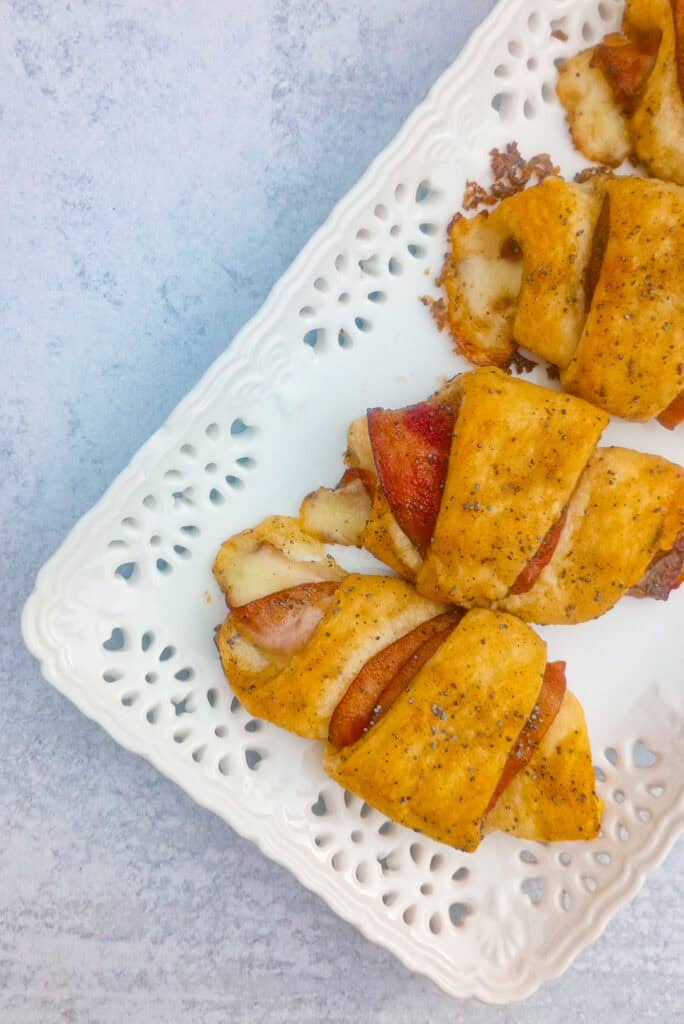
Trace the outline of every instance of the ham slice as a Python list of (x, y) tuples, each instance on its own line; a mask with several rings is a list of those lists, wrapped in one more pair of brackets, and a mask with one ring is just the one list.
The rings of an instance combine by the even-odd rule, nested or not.
[(454, 421), (453, 410), (427, 401), (401, 410), (369, 409), (367, 416), (369, 433), (379, 479), (395, 518), (401, 528), (420, 552), (424, 555), (433, 534), (439, 511), (447, 471)]
[(531, 589), (544, 568), (550, 561), (558, 544), (567, 516), (567, 510), (564, 511), (558, 521), (546, 535), (538, 551), (529, 561), (516, 580), (511, 588), (510, 593), (515, 595), (525, 593)]
[(673, 401), (657, 418), (661, 425), (671, 430), (675, 429), (680, 423), (684, 421), (684, 392), (676, 397)]
[(369, 727), (380, 706), (390, 707), (388, 691), (399, 673), (408, 665), (410, 673), (401, 675), (405, 686), (418, 670), (436, 651), (440, 644), (457, 624), (463, 613), (459, 611), (445, 613), (430, 619), (380, 651), (366, 663), (351, 684), (335, 709), (330, 722), (329, 739), (334, 746), (341, 748), (356, 742)]
[(667, 600), (671, 592), (679, 587), (684, 581), (684, 529), (679, 535), (674, 546), (670, 551), (658, 554), (653, 560), (646, 573), (640, 581), (627, 592), (632, 596), (641, 598), (646, 597), (658, 600)]
[(497, 786), (492, 796), (488, 810), (494, 806), (499, 797), (517, 774), (527, 765), (558, 714), (564, 698), (567, 686), (565, 673), (566, 663), (561, 661), (547, 664), (541, 691), (536, 705), (522, 730), (517, 743), (509, 757)]

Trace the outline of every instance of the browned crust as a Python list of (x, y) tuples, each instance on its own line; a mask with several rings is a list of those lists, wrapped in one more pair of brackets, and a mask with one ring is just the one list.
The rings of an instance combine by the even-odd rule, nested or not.
[[(540, 183), (547, 177), (559, 174), (559, 167), (555, 165), (548, 153), (539, 153), (526, 160), (519, 151), (518, 144), (515, 140), (506, 145), (504, 151), (494, 147), (490, 152), (490, 165), (494, 180), (488, 189), (476, 181), (467, 180), (463, 198), (463, 208), (468, 211), (475, 211), (481, 206), (494, 206), (502, 200), (523, 190), (533, 179)], [(449, 233), (453, 223), (453, 218), (448, 227)]]

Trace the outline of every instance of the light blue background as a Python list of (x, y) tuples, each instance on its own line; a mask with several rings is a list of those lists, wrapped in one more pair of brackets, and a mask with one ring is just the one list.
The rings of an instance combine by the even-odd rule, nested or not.
[(344, 6), (323, 0), (2, 0), (0, 7), (0, 287), (2, 374), (1, 602), (2, 770), (0, 793), (0, 1019), (4, 1024), (220, 1022), (490, 1022), (675, 1021), (684, 1012), (684, 844), (568, 974), (523, 1006), (499, 1011), (451, 1001), (340, 920), (320, 901), (140, 760), (126, 753), (45, 683), (19, 640), (18, 615), (40, 565), (252, 313), (309, 236), (387, 142), (492, 5), (491, 0), (349, 0)]

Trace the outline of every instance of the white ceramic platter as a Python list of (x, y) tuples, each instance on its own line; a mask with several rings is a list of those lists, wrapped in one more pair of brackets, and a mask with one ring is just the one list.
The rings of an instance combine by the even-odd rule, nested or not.
[[(304, 492), (338, 478), (346, 425), (369, 404), (404, 404), (432, 392), (441, 376), (465, 370), (417, 297), (431, 291), (444, 252), (446, 223), (460, 204), (465, 178), (486, 179), (489, 149), (517, 138), (524, 155), (548, 150), (569, 174), (578, 168), (554, 94), (555, 62), (619, 23), (621, 3), (584, 0), (503, 0), (396, 138), (336, 209), (273, 291), (268, 301), (43, 568), (23, 616), (24, 635), (46, 678), (128, 749), (138, 752), (324, 898), (340, 914), (452, 994), (502, 1003), (522, 998), (566, 967), (638, 888), (647, 871), (660, 861), (684, 825), (684, 792), (681, 775), (684, 729), (681, 627), (684, 591), (665, 604), (626, 599), (609, 615), (587, 626), (543, 630), (552, 657), (568, 659), (570, 684), (586, 705), (606, 811), (603, 836), (595, 843), (545, 847), (493, 835), (470, 857), (398, 827), (324, 777), (319, 747), (249, 718), (225, 684), (213, 645), (213, 630), (225, 611), (209, 569), (221, 540), (272, 512), (294, 513)], [(684, 439), (658, 427), (612, 424), (608, 439), (683, 459)], [(553, 28), (563, 28), (568, 40), (552, 37)]]

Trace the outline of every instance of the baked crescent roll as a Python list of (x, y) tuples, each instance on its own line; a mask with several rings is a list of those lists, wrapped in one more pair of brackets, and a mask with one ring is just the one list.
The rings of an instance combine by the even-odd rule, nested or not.
[(255, 528), (232, 537), (222, 545), (214, 564), (214, 575), (232, 611), (217, 633), (217, 643), (227, 675), (240, 699), (252, 714), (268, 719), (300, 735), (311, 738), (325, 738), (334, 708), (364, 663), (381, 649), (446, 609), (442, 606), (424, 598), (402, 579), (348, 574), (328, 555), (324, 544), (303, 532), (297, 520), (279, 516), (267, 518)]
[(621, 32), (608, 34), (600, 44), (585, 50), (566, 62), (559, 72), (557, 94), (566, 111), (574, 144), (587, 158), (614, 167), (633, 154), (656, 177), (684, 184), (684, 104), (682, 87), (684, 83), (684, 7), (680, 0), (627, 0)]
[[(428, 401), (404, 410), (373, 410), (350, 429), (347, 461), (362, 474), (369, 492), (370, 513), (354, 540), (416, 585), (419, 592), (432, 599), (467, 607), (500, 607), (532, 622), (568, 624), (595, 618), (609, 610), (625, 593), (665, 599), (684, 577), (684, 470), (664, 459), (624, 449), (595, 447), (609, 417), (582, 400), (513, 378), (494, 368), (482, 368), (454, 379)], [(331, 535), (334, 529), (334, 491), (328, 491)], [(308, 529), (306, 505), (302, 506), (302, 525)]]
[[(514, 789), (508, 801), (528, 814), (519, 833), (545, 840), (591, 838), (598, 834), (601, 804), (595, 794), (593, 772), (586, 773), (583, 759), (589, 746), (583, 719), (563, 765), (556, 748), (540, 756), (543, 740), (568, 700), (563, 663), (547, 665), (546, 646), (524, 622), (505, 613), (479, 609), (465, 614), (423, 599), (406, 583), (393, 577), (349, 575), (343, 580), (299, 584), (234, 607), (217, 634), (217, 644), (228, 680), (248, 711), (307, 737), (328, 740), (324, 766), (331, 776), (394, 819), (467, 851), (476, 848), (484, 831), (495, 828), (492, 817), (526, 766), (541, 763), (539, 784), (525, 776), (525, 798)], [(501, 826), (515, 834), (517, 826), (503, 809)], [(565, 801), (567, 816), (558, 812)], [(229, 590), (230, 576), (221, 579)]]
[(325, 760), (326, 771), (337, 781), (398, 822), (426, 832), (449, 844), (467, 850), (475, 849), (480, 841), (482, 821), (513, 747), (538, 698), (546, 664), (545, 644), (527, 627), (515, 618), (479, 609), (467, 615), (381, 719), (356, 742), (338, 751), (329, 748)]
[(624, 178), (604, 182), (602, 258), (586, 321), (569, 365), (562, 363), (561, 381), (565, 388), (625, 419), (644, 421), (660, 415), (684, 390), (684, 188), (650, 179)]
[[(450, 247), (440, 280), (447, 297), (446, 320), (458, 351), (477, 364), (508, 365), (519, 344), (559, 367), (563, 387), (613, 414), (640, 422), (655, 417), (671, 428), (684, 417), (684, 188), (652, 179), (597, 177), (580, 185), (552, 177), (503, 201), (493, 212), (485, 211), (470, 219), (456, 216), (449, 227)], [(481, 254), (476, 259), (468, 249), (475, 237)]]

